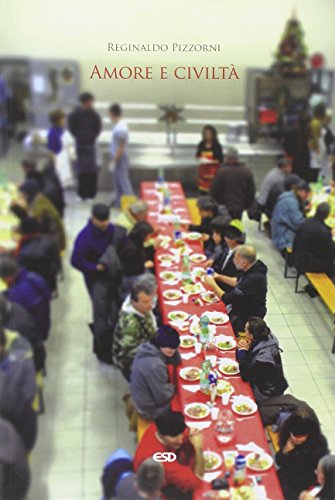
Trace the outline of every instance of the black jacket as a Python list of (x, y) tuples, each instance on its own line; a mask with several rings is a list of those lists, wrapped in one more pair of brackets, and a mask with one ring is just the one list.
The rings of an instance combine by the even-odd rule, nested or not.
[(64, 214), (65, 205), (64, 194), (62, 186), (52, 161), (48, 162), (42, 171), (43, 179), (43, 193), (53, 204), (59, 213), (62, 218)]
[(255, 195), (255, 184), (253, 175), (251, 170), (243, 164), (237, 163), (228, 163), (221, 167), (214, 178), (210, 195), (221, 205), (225, 205), (229, 212), (234, 211), (242, 211), (248, 208), (252, 205)]
[(219, 162), (220, 163), (222, 163), (223, 159), (223, 153), (221, 144), (218, 142), (214, 142), (212, 146), (208, 147), (207, 148), (206, 143), (203, 139), (198, 145), (197, 150), (196, 157), (200, 157), (202, 152), (204, 152), (209, 151), (213, 153), (213, 158)]
[[(230, 256), (225, 264), (225, 261), (229, 252), (229, 248), (227, 245), (223, 250), (221, 254), (214, 259), (213, 268), (216, 273), (230, 277), (235, 277), (239, 274), (234, 263), (234, 251)], [(233, 290), (233, 287), (230, 286), (219, 281), (218, 284), (225, 292), (229, 292)]]
[(279, 476), (284, 494), (286, 500), (297, 500), (300, 493), (304, 490), (308, 490), (312, 485), (316, 483), (316, 479), (315, 470), (320, 458), (329, 453), (327, 441), (322, 434), (315, 440), (308, 439), (305, 443), (295, 447), (289, 454), (284, 454), (281, 448), (276, 455), (276, 462), (279, 467)]
[(284, 376), (278, 341), (274, 335), (270, 333), (267, 340), (263, 340), (253, 343), (248, 351), (242, 350), (237, 350), (236, 355), (240, 368), (241, 376), (244, 381), (249, 381), (253, 389), (257, 403), (269, 397), (278, 396), (282, 394), (287, 389), (288, 385)]
[(77, 106), (72, 112), (69, 116), (68, 124), (70, 132), (74, 137), (77, 144), (88, 145), (93, 146), (101, 130), (102, 126), (101, 119), (98, 113), (93, 109), (85, 110), (81, 106)]
[(232, 305), (232, 314), (240, 319), (245, 324), (250, 316), (257, 316), (262, 318), (266, 315), (267, 273), (267, 268), (265, 264), (259, 260), (247, 271), (239, 273), (237, 285), (233, 290), (223, 295), (222, 300), (226, 305)]
[(325, 273), (331, 277), (335, 277), (335, 268), (334, 264), (335, 254), (335, 243), (333, 242), (331, 230), (325, 223), (314, 217), (312, 217), (305, 220), (298, 229), (293, 244), (293, 259), (295, 267), (302, 273), (308, 272)]
[(147, 255), (144, 249), (137, 246), (134, 242), (129, 239), (125, 246), (120, 250), (119, 254), (124, 276), (135, 276), (143, 274), (145, 271), (144, 263), (145, 263), (147, 259)]

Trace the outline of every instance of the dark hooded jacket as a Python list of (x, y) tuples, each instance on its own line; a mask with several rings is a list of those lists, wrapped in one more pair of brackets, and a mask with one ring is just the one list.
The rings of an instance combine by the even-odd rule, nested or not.
[(130, 386), (131, 394), (137, 410), (145, 419), (153, 420), (169, 409), (171, 400), (175, 393), (175, 386), (169, 381), (168, 364), (176, 366), (181, 363), (181, 357), (178, 349), (172, 358), (165, 357), (158, 346), (157, 348), (153, 343), (146, 341), (139, 348), (136, 354), (132, 365)]
[(266, 340), (260, 340), (252, 343), (249, 350), (236, 350), (236, 356), (240, 366), (241, 377), (245, 381), (249, 381), (254, 391), (255, 397), (258, 402), (270, 397), (282, 395), (285, 390), (287, 389), (288, 385), (284, 376), (279, 346), (277, 338), (270, 332)]
[(265, 264), (259, 260), (246, 272), (241, 272), (238, 277), (237, 286), (231, 291), (223, 295), (222, 300), (226, 305), (232, 305), (231, 314), (239, 318), (240, 322), (246, 323), (249, 317), (256, 316), (264, 318), (267, 310), (266, 307), (267, 281), (267, 268)]

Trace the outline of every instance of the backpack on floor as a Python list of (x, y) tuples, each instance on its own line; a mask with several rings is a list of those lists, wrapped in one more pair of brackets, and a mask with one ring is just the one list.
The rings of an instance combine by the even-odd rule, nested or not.
[(317, 416), (312, 408), (304, 401), (300, 400), (289, 394), (268, 398), (261, 402), (259, 406), (259, 410), (264, 427), (265, 426), (270, 425), (274, 426), (273, 431), (278, 430), (286, 419), (298, 408), (305, 408), (318, 420)]
[(101, 478), (102, 486), (103, 490), (104, 500), (110, 500), (115, 496), (116, 490), (117, 485), (121, 478), (128, 474), (133, 474), (133, 460), (131, 455), (124, 449), (120, 448), (113, 453), (107, 460), (105, 464)]

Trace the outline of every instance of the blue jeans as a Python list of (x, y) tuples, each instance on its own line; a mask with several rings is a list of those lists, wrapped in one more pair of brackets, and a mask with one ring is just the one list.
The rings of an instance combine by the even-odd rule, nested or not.
[(122, 157), (116, 164), (112, 173), (112, 177), (116, 198), (116, 204), (119, 208), (122, 195), (130, 195), (134, 194), (132, 186), (130, 181), (128, 169), (128, 161), (127, 157)]

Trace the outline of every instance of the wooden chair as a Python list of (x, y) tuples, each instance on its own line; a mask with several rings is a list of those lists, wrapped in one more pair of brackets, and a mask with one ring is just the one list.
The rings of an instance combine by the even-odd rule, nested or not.
[(137, 197), (134, 195), (123, 195), (121, 196), (120, 205), (121, 211), (123, 211), (126, 209), (133, 203), (137, 200)]
[(267, 425), (269, 426), (266, 426), (266, 431), (269, 439), (269, 443), (270, 443), (274, 451), (274, 453), (277, 453), (278, 452), (280, 448), (279, 441), (279, 432), (276, 432), (272, 430), (272, 426), (271, 425)]
[(138, 443), (140, 442), (145, 432), (152, 422), (144, 419), (139, 415), (137, 417), (137, 437)]
[(198, 225), (201, 223), (201, 219), (199, 211), (197, 204), (197, 199), (195, 198), (188, 198), (186, 199), (189, 210), (191, 217), (192, 223), (196, 225)]

